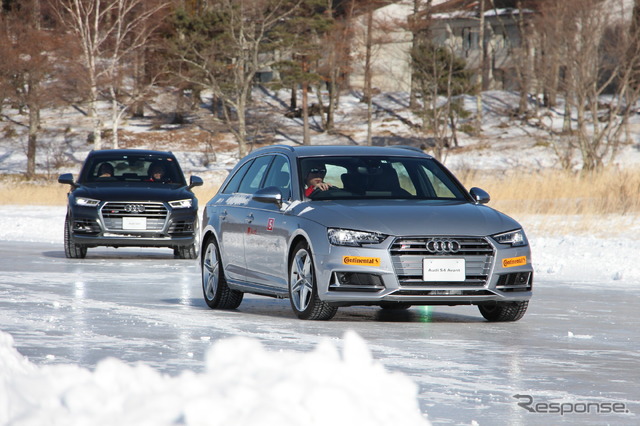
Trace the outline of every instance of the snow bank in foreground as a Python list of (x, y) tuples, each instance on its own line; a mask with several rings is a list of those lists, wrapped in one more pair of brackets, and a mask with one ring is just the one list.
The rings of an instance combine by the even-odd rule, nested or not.
[(428, 425), (417, 405), (417, 386), (402, 374), (388, 372), (374, 360), (364, 341), (354, 332), (347, 332), (344, 337), (342, 355), (332, 342), (325, 341), (310, 353), (283, 352), (267, 352), (257, 340), (238, 337), (219, 341), (211, 347), (207, 355), (205, 373), (199, 374), (188, 371), (174, 377), (161, 374), (150, 367), (140, 364), (133, 366), (112, 358), (103, 359), (93, 372), (73, 365), (35, 366), (14, 350), (13, 337), (0, 331), (0, 424), (25, 425), (168, 425), (173, 424), (196, 425), (359, 425)]

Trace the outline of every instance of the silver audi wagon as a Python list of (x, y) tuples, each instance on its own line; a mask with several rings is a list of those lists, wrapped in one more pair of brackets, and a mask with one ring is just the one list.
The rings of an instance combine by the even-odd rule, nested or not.
[(209, 307), (216, 309), (236, 309), (246, 293), (290, 299), (292, 309), (299, 319), (329, 320), (341, 306), (376, 305), (384, 309), (406, 309), (414, 305), (477, 305), (482, 316), (490, 321), (516, 321), (523, 317), (532, 294), (533, 271), (528, 240), (520, 224), (511, 218), (485, 205), (491, 197), (478, 187), (467, 190), (442, 164), (423, 152), (409, 147), (317, 146), (272, 146), (254, 152), (240, 161), (205, 208), (202, 226), (201, 268), (204, 297)]

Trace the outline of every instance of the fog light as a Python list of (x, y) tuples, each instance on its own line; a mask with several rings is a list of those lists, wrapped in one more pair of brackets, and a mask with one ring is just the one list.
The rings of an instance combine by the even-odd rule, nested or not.
[(339, 291), (378, 291), (384, 289), (383, 279), (378, 275), (373, 274), (350, 272), (336, 272), (330, 286), (330, 290)]

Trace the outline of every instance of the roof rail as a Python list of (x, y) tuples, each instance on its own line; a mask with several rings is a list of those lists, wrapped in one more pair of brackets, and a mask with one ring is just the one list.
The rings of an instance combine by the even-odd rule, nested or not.
[(293, 147), (289, 145), (279, 144), (275, 144), (268, 147), (273, 148), (283, 148), (288, 150), (292, 152), (294, 151), (294, 149)]
[(295, 150), (292, 146), (281, 144), (275, 144), (273, 145), (269, 145), (260, 147), (251, 151), (250, 154), (264, 150), (275, 148), (282, 148), (292, 152)]
[(396, 148), (406, 149), (422, 153), (424, 153), (425, 152), (421, 149), (417, 147), (408, 145), (390, 145), (387, 147)]

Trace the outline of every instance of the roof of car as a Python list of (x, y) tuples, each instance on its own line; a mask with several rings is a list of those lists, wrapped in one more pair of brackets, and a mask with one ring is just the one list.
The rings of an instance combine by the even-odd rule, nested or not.
[(273, 145), (253, 152), (255, 153), (268, 152), (293, 152), (297, 156), (301, 157), (306, 156), (345, 155), (349, 156), (370, 155), (414, 156), (432, 157), (418, 148), (410, 146), (362, 146), (330, 145), (298, 146), (280, 145)]
[(114, 156), (135, 155), (139, 155), (143, 156), (147, 155), (156, 156), (173, 156), (173, 153), (170, 151), (163, 151), (140, 149), (105, 149), (103, 150), (93, 150), (88, 154), (91, 156)]

